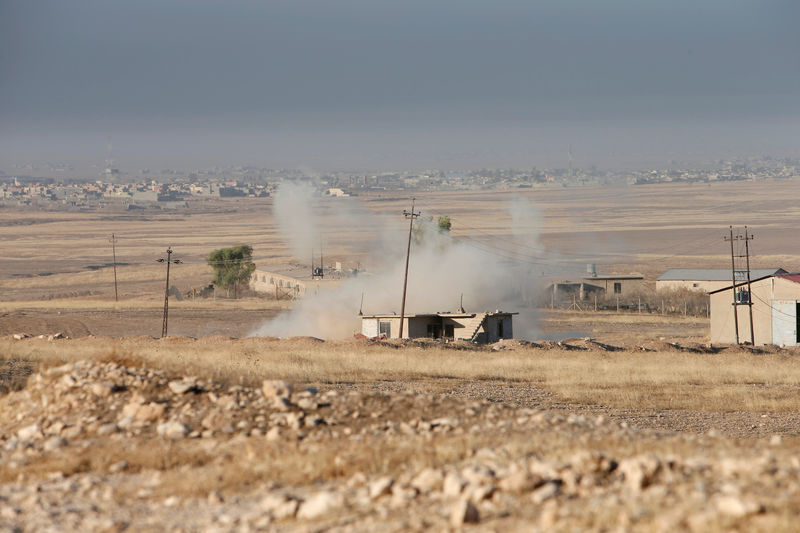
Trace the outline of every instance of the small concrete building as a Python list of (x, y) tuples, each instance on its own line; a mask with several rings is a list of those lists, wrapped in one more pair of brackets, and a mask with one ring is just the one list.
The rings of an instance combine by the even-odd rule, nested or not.
[[(404, 320), (404, 329), (403, 338), (429, 338), (449, 340), (464, 340), (481, 344), (494, 343), (501, 339), (513, 339), (512, 316), (519, 313), (497, 311), (492, 312), (478, 313), (434, 313), (405, 315)], [(400, 324), (400, 316), (395, 314), (362, 315), (362, 335), (371, 338), (399, 338)]]
[[(782, 346), (800, 346), (800, 328), (798, 322), (800, 315), (800, 274), (779, 274), (751, 280), (751, 294), (754, 340), (755, 345), (772, 344)], [(736, 343), (736, 325), (738, 322), (739, 343), (749, 343), (751, 338), (749, 305), (734, 305), (734, 289), (738, 303), (747, 301), (747, 282), (721, 288), (710, 292), (710, 343), (731, 344)], [(738, 319), (734, 322), (734, 308)]]
[[(656, 291), (686, 289), (701, 292), (711, 292), (732, 285), (732, 273), (730, 269), (690, 269), (677, 268), (668, 270), (656, 279)], [(751, 280), (773, 275), (788, 274), (781, 268), (773, 268), (771, 269), (757, 269), (751, 270)], [(737, 282), (746, 280), (737, 278)]]
[(599, 286), (604, 290), (607, 297), (617, 296), (624, 297), (641, 290), (644, 279), (643, 275), (639, 274), (594, 274), (583, 278), (583, 283)]
[(611, 298), (615, 296), (624, 297), (638, 292), (643, 288), (644, 278), (641, 274), (594, 274), (583, 277), (580, 281), (566, 279), (556, 280), (546, 286), (543, 301), (557, 302), (566, 299), (586, 300), (594, 296)]
[(280, 300), (290, 300), (304, 297), (311, 294), (316, 294), (321, 290), (337, 286), (342, 276), (341, 274), (326, 268), (324, 278), (312, 275), (311, 266), (299, 265), (274, 266), (271, 270), (257, 269), (253, 271), (250, 281), (250, 288), (256, 292), (268, 295)]

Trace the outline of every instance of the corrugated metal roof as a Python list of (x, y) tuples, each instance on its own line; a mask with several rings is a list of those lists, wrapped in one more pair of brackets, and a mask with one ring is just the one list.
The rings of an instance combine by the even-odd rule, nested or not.
[[(795, 273), (791, 274), (786, 273), (783, 270), (784, 274), (780, 274), (776, 275), (770, 274), (759, 278), (755, 278), (751, 276), (751, 283), (753, 283), (766, 279), (773, 277), (777, 277), (789, 280), (800, 284), (800, 274)], [(747, 281), (746, 280), (742, 282), (738, 282), (734, 285), (721, 288), (714, 291), (711, 291), (707, 294), (714, 294), (729, 290), (733, 287), (741, 287), (747, 285)]]
[[(670, 269), (656, 279), (658, 281), (731, 281), (731, 269), (677, 269)], [(771, 269), (751, 269), (751, 280), (775, 275), (788, 274), (783, 268), (775, 268)], [(745, 279), (743, 274), (736, 274), (743, 280)]]

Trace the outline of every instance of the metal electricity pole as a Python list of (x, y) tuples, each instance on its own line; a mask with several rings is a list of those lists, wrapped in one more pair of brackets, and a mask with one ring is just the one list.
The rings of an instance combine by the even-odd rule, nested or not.
[(117, 274), (117, 264), (116, 259), (115, 246), (117, 239), (113, 233), (110, 240), (112, 247), (113, 267), (114, 277), (115, 301), (118, 301), (118, 295)]
[(414, 219), (420, 217), (420, 212), (415, 212), (414, 209), (415, 198), (412, 198), (412, 206), (411, 211), (404, 210), (403, 213), (404, 217), (410, 221), (409, 228), (407, 250), (407, 255), (405, 265), (405, 270), (403, 291), (401, 307), (401, 315), (399, 337), (401, 340), (403, 337), (404, 327), (405, 309), (407, 285), (409, 263), (411, 242), (413, 223)]
[(172, 249), (169, 246), (167, 250), (167, 259), (161, 258), (157, 259), (156, 261), (161, 263), (166, 262), (167, 269), (166, 272), (165, 298), (164, 303), (161, 338), (167, 337), (168, 331), (168, 317), (169, 279), (170, 263), (179, 264), (183, 262), (179, 259), (171, 260)]

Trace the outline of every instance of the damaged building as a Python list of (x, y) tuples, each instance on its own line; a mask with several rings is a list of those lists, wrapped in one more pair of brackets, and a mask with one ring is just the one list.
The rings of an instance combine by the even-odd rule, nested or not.
[[(493, 343), (499, 340), (513, 338), (513, 330), (512, 317), (518, 313), (497, 310), (493, 312), (474, 313), (458, 312), (443, 312), (414, 314), (406, 315), (403, 320), (403, 338), (430, 338), (448, 341), (461, 340), (482, 344)], [(399, 338), (401, 317), (396, 314), (376, 314), (362, 316), (362, 335), (371, 338)]]

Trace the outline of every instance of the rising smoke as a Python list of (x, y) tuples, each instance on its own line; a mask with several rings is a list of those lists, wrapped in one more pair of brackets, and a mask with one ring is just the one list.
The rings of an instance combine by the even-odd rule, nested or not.
[[(456, 311), (462, 294), (465, 309), (469, 312), (480, 312), (498, 309), (522, 312), (515, 320), (515, 337), (529, 338), (536, 333), (536, 323), (531, 304), (537, 289), (537, 277), (531, 262), (520, 261), (521, 255), (501, 253), (479, 240), (452, 237), (449, 233), (440, 231), (436, 222), (430, 218), (420, 218), (416, 222), (410, 262), (406, 313)], [(377, 236), (370, 244), (367, 273), (343, 280), (336, 288), (321, 290), (296, 302), (292, 309), (259, 327), (252, 335), (284, 337), (306, 335), (330, 339), (348, 337), (361, 330), (357, 312), (363, 295), (363, 314), (400, 312), (405, 254), (405, 238), (398, 238), (405, 230), (399, 221), (397, 227), (389, 227), (378, 217), (361, 207), (354, 198), (323, 201), (330, 206), (325, 216), (336, 219), (340, 227), (350, 227), (354, 236), (358, 228), (371, 227)], [(297, 257), (307, 257), (313, 245), (332, 224), (323, 224), (314, 207), (324, 200), (315, 197), (312, 186), (282, 184), (275, 198), (274, 210), (284, 239)], [(508, 205), (513, 225), (504, 241), (506, 250), (517, 242), (529, 251), (537, 246), (541, 218), (537, 209), (524, 199), (516, 199)], [(396, 245), (387, 248), (387, 241)]]

